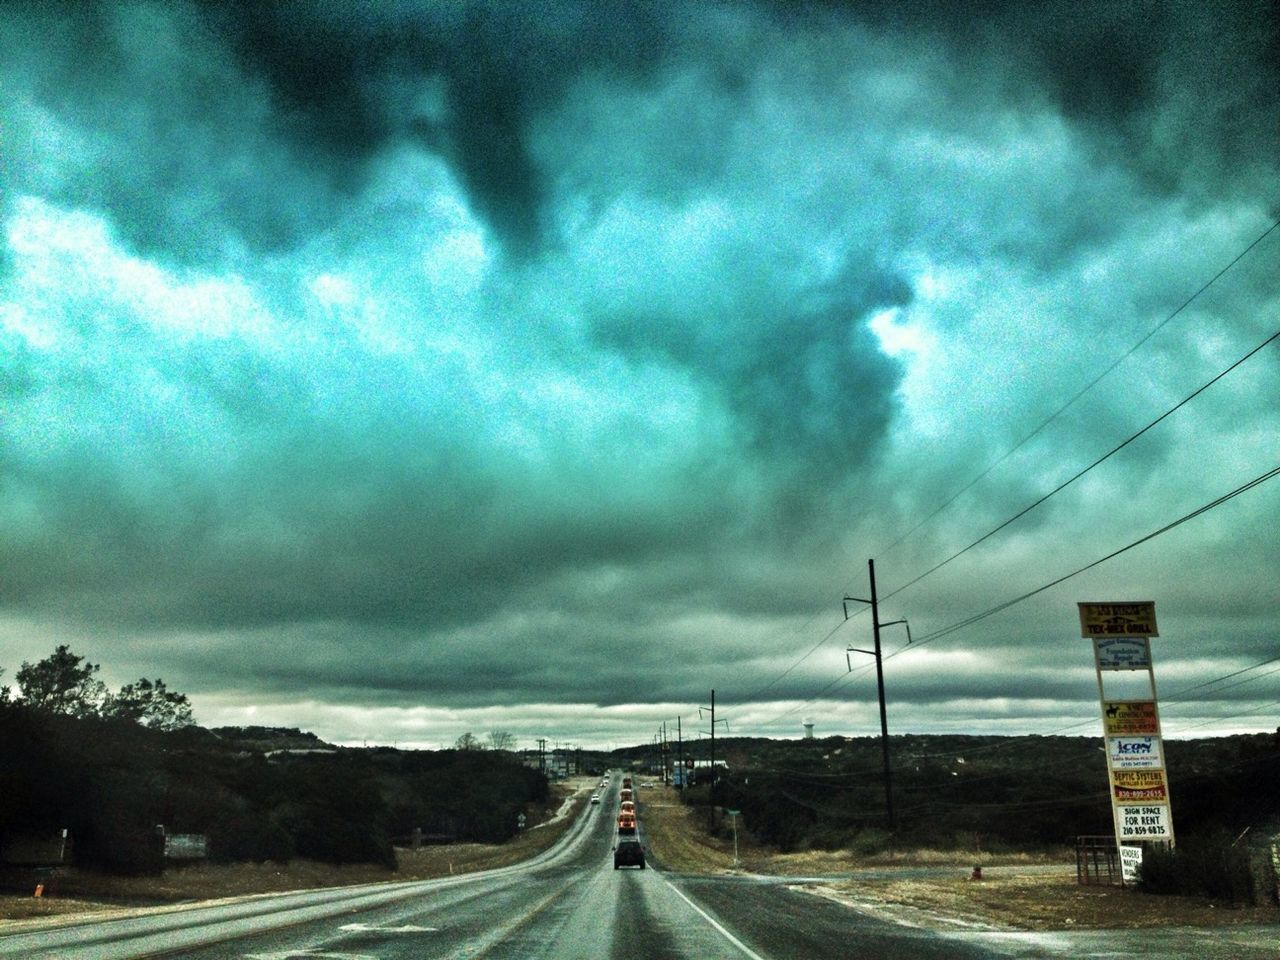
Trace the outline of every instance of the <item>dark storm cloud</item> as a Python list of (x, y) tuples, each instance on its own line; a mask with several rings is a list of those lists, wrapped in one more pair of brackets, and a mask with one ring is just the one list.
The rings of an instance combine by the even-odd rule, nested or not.
[(850, 321), (881, 309), (906, 306), (912, 294), (904, 279), (871, 263), (850, 263), (833, 281), (795, 295), (783, 279), (768, 278), (745, 297), (733, 299), (725, 309), (709, 302), (699, 315), (662, 316), (615, 313), (596, 317), (592, 330), (601, 343), (631, 355), (659, 355), (663, 361), (690, 370), (690, 374), (717, 384), (745, 430), (744, 442), (768, 462), (803, 464), (804, 486), (813, 486), (815, 474), (829, 477), (870, 458), (892, 418), (892, 393), (898, 382), (898, 365), (879, 353), (874, 333)]
[[(1259, 5), (791, 4), (82, 4), (61, 9), (32, 2), (0, 13), (0, 213), (7, 231), (0, 264), (0, 530), (9, 560), (0, 575), (7, 615), (80, 626), (145, 673), (151, 656), (201, 692), (310, 689), (333, 703), (498, 705), (701, 701), (712, 683), (761, 700), (803, 701), (843, 667), (844, 630), (819, 657), (754, 696), (827, 631), (843, 588), (861, 596), (865, 556), (916, 524), (1184, 297), (1255, 233), (1275, 181), (1277, 90), (1275, 21)], [(1101, 472), (894, 603), (923, 630), (1035, 585), (1203, 502), (1254, 461), (1275, 379), (1261, 377), (1184, 429), (1172, 421)], [(890, 588), (968, 542), (1200, 382), (1275, 299), (1270, 274), (1257, 269), (1201, 305), (1201, 324), (1182, 327), (1096, 393), (884, 563)], [(1005, 695), (1007, 668), (1055, 656), (1060, 611), (1037, 608), (1034, 627), (1004, 626), (962, 644), (985, 663), (900, 680), (907, 707)], [(1218, 657), (1264, 648), (1268, 620), (1256, 573), (1276, 568), (1275, 544), (1256, 541), (1266, 504), (1206, 551), (1241, 550), (1233, 585), (1178, 588), (1219, 597), (1230, 629), (1203, 650)], [(1136, 589), (1185, 582), (1186, 551), (1117, 580)], [(1049, 669), (1026, 674), (1016, 697), (1071, 702), (1078, 692)], [(1027, 654), (1008, 634), (1026, 633), (1044, 654)]]
[[(416, 4), (337, 8), (330, 4), (240, 5), (202, 4), (205, 22), (229, 44), (244, 72), (267, 83), (282, 128), (289, 140), (342, 188), (351, 189), (363, 179), (365, 162), (397, 138), (411, 138), (450, 157), (475, 207), (518, 258), (538, 252), (547, 240), (545, 175), (529, 152), (526, 130), (531, 117), (561, 94), (569, 78), (596, 69), (634, 73), (659, 69), (668, 43), (670, 23), (629, 2), (577, 7), (548, 3)], [(416, 103), (404, 91), (427, 80), (440, 83), (439, 104)]]

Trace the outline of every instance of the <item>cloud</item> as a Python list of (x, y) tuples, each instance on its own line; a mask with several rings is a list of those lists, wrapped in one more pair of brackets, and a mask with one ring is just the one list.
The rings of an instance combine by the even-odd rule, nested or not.
[[(519, 710), (528, 704), (696, 703), (712, 686), (732, 687), (760, 716), (811, 697), (844, 668), (838, 599), (864, 591), (866, 556), (878, 557), (884, 596), (1011, 516), (1189, 393), (1267, 334), (1276, 303), (1266, 245), (972, 488), (979, 476), (1175, 308), (1273, 220), (1275, 32), (1259, 17), (1179, 7), (1155, 25), (1138, 8), (992, 5), (986, 19), (862, 5), (540, 5), (407, 3), (347, 10), (325, 4), (14, 7), (0, 24), (5, 150), (0, 176), (0, 406), (0, 535), (6, 617), (43, 624), (13, 649), (34, 660), (62, 629), (99, 645), (92, 658), (183, 681), (220, 703), (297, 702), (297, 690), (341, 708)], [(1261, 355), (1124, 453), (891, 603), (924, 634), (1097, 558), (1260, 473), (1277, 423), (1275, 366)], [(1261, 530), (1274, 504), (1262, 493), (1206, 517), (1077, 589), (1154, 595), (1186, 631), (1229, 622), (1210, 650), (1226, 659), (1266, 648), (1278, 556)], [(1039, 653), (1071, 626), (1062, 597), (963, 639), (980, 664), (899, 681), (910, 722), (929, 723), (928, 704), (962, 724), (974, 702), (1077, 704), (1071, 652), (1040, 674)], [(963, 489), (935, 519), (894, 543)], [(1019, 696), (1000, 693), (1019, 670)]]

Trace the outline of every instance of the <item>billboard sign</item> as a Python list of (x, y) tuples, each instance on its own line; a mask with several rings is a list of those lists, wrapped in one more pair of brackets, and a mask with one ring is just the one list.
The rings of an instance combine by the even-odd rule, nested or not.
[(1116, 817), (1120, 840), (1160, 840), (1169, 841), (1173, 839), (1170, 811), (1168, 804), (1118, 805), (1116, 807)]
[(188, 860), (203, 859), (208, 856), (208, 847), (207, 836), (203, 834), (170, 834), (166, 833), (163, 838), (163, 855), (165, 859), (180, 860)]
[(1113, 792), (1114, 801), (1118, 804), (1153, 803), (1167, 803), (1169, 799), (1164, 769), (1149, 769), (1147, 770), (1117, 770), (1112, 772)]
[(1078, 606), (1082, 637), (1089, 638), (1103, 636), (1151, 637), (1158, 636), (1153, 600), (1132, 602), (1079, 602)]
[(1160, 736), (1107, 737), (1108, 758), (1112, 771), (1157, 769), (1163, 768), (1162, 743)]
[(1094, 639), (1098, 669), (1106, 671), (1144, 669), (1149, 669), (1151, 665), (1149, 642), (1147, 637), (1099, 637)]
[(1137, 882), (1139, 869), (1142, 863), (1143, 855), (1143, 847), (1137, 845), (1121, 844), (1119, 849), (1123, 883), (1129, 884)]
[(1155, 700), (1140, 701), (1118, 700), (1116, 701), (1104, 701), (1103, 708), (1104, 731), (1106, 736), (1159, 735), (1159, 726)]

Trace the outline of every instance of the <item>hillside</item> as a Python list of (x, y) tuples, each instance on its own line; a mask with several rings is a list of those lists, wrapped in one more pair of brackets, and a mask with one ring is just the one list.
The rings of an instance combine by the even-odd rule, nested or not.
[[(1010, 737), (947, 735), (907, 735), (890, 738), (894, 825), (888, 823), (880, 739), (876, 737), (775, 740), (756, 738), (716, 738), (716, 756), (728, 764), (720, 771), (714, 806), (741, 810), (740, 827), (750, 831), (755, 839), (781, 851), (841, 848), (872, 851), (895, 845), (1015, 848), (1070, 844), (1080, 834), (1106, 835), (1112, 831), (1105, 759), (1100, 737)], [(1180, 836), (1210, 830), (1264, 830), (1280, 812), (1280, 734), (1262, 734), (1166, 742), (1165, 747), (1176, 830)], [(699, 769), (701, 780), (688, 791), (689, 802), (704, 806), (709, 800), (706, 770)], [(620, 751), (621, 757), (645, 768), (650, 750)], [(685, 747), (702, 761), (708, 757), (709, 744), (704, 740)]]
[(194, 727), (165, 732), (118, 720), (50, 714), (10, 702), (0, 704), (0, 851), (13, 863), (29, 863), (39, 841), (69, 832), (68, 854), (75, 863), (118, 873), (151, 873), (163, 868), (165, 835), (190, 834), (207, 837), (207, 857), (214, 862), (312, 860), (332, 864), (369, 863), (395, 867), (394, 841), (407, 841), (414, 831), (438, 841), (500, 843), (517, 834), (521, 813), (529, 820), (549, 799), (547, 778), (506, 752), (480, 750), (410, 751), (334, 748), (301, 731), (252, 728), (213, 732)]

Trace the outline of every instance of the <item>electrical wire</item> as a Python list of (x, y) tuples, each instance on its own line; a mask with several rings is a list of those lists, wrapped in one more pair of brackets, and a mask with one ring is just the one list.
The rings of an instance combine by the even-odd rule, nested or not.
[(1263, 660), (1257, 663), (1225, 675), (1187, 687), (1168, 695), (1160, 697), (1162, 702), (1173, 702), (1183, 699), (1191, 692), (1216, 683), (1233, 678), (1267, 665), (1280, 661), (1280, 654)]
[[(921, 522), (880, 552), (884, 553), (896, 546), (943, 510), (1019, 448), (1032, 439), (1190, 305), (1280, 226), (1279, 218), (1158, 324), (1003, 455)], [(1067, 481), (947, 559), (887, 594), (882, 599), (886, 600), (914, 585), (1033, 510), (1142, 435), (1214, 383), (1280, 336), (1279, 331), (1165, 413)], [(868, 606), (860, 609), (833, 628), (774, 679), (736, 702), (748, 702), (768, 691), (832, 639), (847, 620), (868, 610)], [(800, 709), (829, 689), (829, 684), (809, 701), (771, 721), (766, 722), (766, 726)], [(798, 637), (818, 618), (816, 613), (794, 634)]]
[(1236, 719), (1242, 717), (1251, 716), (1274, 707), (1280, 706), (1280, 699), (1262, 705), (1252, 710), (1242, 712), (1221, 717), (1216, 717), (1194, 724), (1190, 724), (1173, 730), (1172, 734), (1176, 735), (1191, 729), (1195, 729), (1213, 724), (1220, 723), (1225, 720)]
[[(1058, 585), (1115, 558), (1188, 522), (1255, 488), (1280, 475), (1280, 465), (1238, 486), (1233, 490), (1203, 504), (1192, 511), (1136, 540), (1081, 567), (1043, 585), (990, 608), (928, 634), (919, 637), (913, 643), (904, 645), (883, 657), (882, 661), (892, 659), (911, 650), (919, 649), (926, 645), (993, 616)], [(869, 666), (847, 673), (843, 673), (817, 691), (812, 697), (800, 704), (758, 725), (764, 727), (768, 727), (808, 706), (821, 698), (826, 692), (856, 676), (864, 675), (870, 670)], [(1219, 682), (1277, 661), (1280, 657), (1274, 657), (1232, 673), (1227, 676), (1204, 682), (1173, 695), (1166, 700), (1177, 700), (1181, 693)], [(1073, 726), (1082, 726), (1093, 721), (1083, 721)], [(1071, 727), (1065, 727), (1061, 730), (1070, 730)]]
[(1259, 344), (1180, 401), (1106, 453), (1030, 504), (949, 557), (884, 596), (886, 600), (900, 593), (929, 576), (1029, 513), (1066, 488), (1139, 438), (1280, 337), (1280, 330), (1277, 330)]
[(822, 695), (834, 687), (850, 680), (864, 675), (869, 672), (872, 667), (869, 665), (839, 676), (825, 685), (810, 698), (802, 703), (785, 711), (769, 720), (758, 725), (764, 727), (771, 726), (784, 718), (801, 710), (820, 699)]
[(918, 649), (931, 642), (977, 623), (1058, 585), (1174, 529), (1179, 526), (1280, 475), (1280, 466), (1278, 466), (1152, 532), (1105, 556), (1032, 590), (936, 631), (915, 639), (914, 643), (888, 655), (883, 659), (889, 659), (911, 649)]
[(937, 516), (1018, 450), (1041, 432), (1189, 306), (1254, 249), (1270, 234), (1280, 227), (1280, 220), (1277, 220), (1174, 310), (1092, 380), (1079, 390), (1038, 425), (953, 495), (917, 524), (886, 547), (876, 553), (877, 558), (895, 548)]
[[(843, 625), (842, 621), (834, 627), (815, 644), (802, 656), (794, 662), (784, 671), (768, 683), (743, 697), (736, 702), (749, 702), (753, 700), (760, 694), (766, 692), (783, 679), (833, 637)], [(816, 619), (816, 613), (809, 623)]]

